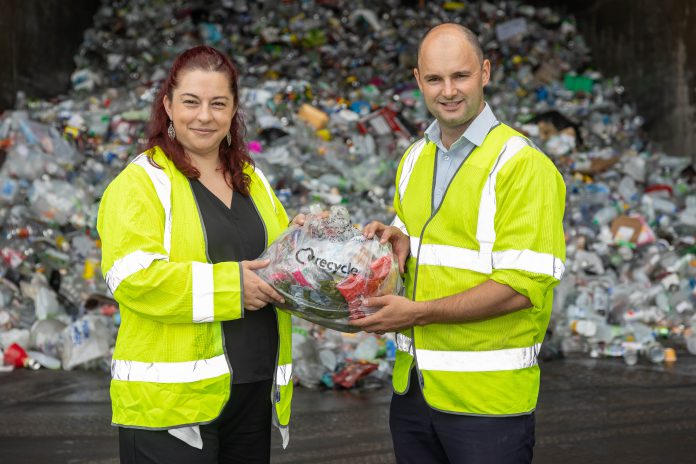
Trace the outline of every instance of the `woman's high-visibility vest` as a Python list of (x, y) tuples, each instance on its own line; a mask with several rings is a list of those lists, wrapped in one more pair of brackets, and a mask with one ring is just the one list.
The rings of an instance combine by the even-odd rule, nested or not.
[[(229, 397), (232, 373), (225, 352), (221, 321), (243, 318), (243, 288), (241, 264), (235, 262), (209, 263), (202, 221), (189, 181), (157, 147), (149, 153), (160, 168), (153, 166), (146, 153), (139, 155), (114, 179), (104, 193), (99, 210), (97, 226), (102, 243), (102, 270), (109, 288), (120, 305), (121, 322), (113, 356), (111, 392), (114, 425), (151, 429), (165, 429), (180, 426), (208, 423), (218, 417)], [(272, 396), (275, 422), (287, 443), (292, 391), (291, 372), (291, 317), (283, 311), (277, 311), (279, 349)], [(246, 172), (251, 178), (250, 195), (264, 225), (267, 246), (288, 226), (287, 215), (260, 170), (247, 167)]]
[(517, 415), (532, 412), (536, 406), (540, 376), (537, 357), (551, 314), (553, 289), (564, 273), (565, 243), (562, 222), (565, 203), (565, 185), (562, 177), (551, 161), (514, 130), (502, 124), (492, 128), (481, 146), (475, 149), (456, 173), (437, 209), (433, 208), (432, 196), (437, 147), (421, 138), (404, 156), (397, 171), (395, 205), (397, 214), (394, 223), (410, 236), (412, 254), (407, 261), (406, 296), (415, 301), (431, 300), (454, 295), (490, 280), (507, 285), (531, 300), (532, 307), (497, 317), (463, 323), (440, 323), (414, 327), (397, 334), (397, 355), (392, 384), (397, 393), (403, 393), (408, 387), (410, 368), (416, 363), (425, 399), (431, 407), (441, 411), (475, 415)]

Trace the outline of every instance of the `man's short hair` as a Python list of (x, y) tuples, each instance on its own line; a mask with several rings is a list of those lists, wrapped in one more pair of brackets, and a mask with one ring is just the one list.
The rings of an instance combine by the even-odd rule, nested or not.
[(419, 66), (420, 57), (422, 45), (424, 41), (433, 30), (445, 25), (451, 25), (456, 27), (462, 33), (473, 48), (479, 60), (479, 63), (483, 63), (484, 58), (483, 51), (476, 34), (468, 28), (460, 24), (451, 22), (446, 22), (434, 26), (427, 30), (420, 40), (417, 52), (417, 65)]

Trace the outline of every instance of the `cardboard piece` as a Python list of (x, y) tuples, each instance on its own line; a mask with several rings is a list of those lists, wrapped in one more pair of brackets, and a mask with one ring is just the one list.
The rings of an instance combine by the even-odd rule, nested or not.
[(615, 242), (628, 242), (636, 244), (640, 235), (642, 227), (641, 221), (637, 218), (622, 215), (614, 219), (611, 224), (611, 232)]

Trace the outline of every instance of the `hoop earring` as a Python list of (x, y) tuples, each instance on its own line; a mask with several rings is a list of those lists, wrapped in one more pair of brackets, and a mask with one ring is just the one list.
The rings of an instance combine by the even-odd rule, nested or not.
[(172, 121), (170, 121), (167, 131), (168, 136), (173, 142), (174, 138), (175, 140), (176, 134)]
[(229, 131), (226, 136), (226, 139), (228, 146), (231, 146), (232, 138), (231, 134)]

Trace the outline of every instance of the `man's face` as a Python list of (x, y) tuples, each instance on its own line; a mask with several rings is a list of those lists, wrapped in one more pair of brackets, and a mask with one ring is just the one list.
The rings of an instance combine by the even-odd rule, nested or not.
[(487, 59), (481, 63), (470, 43), (458, 34), (444, 34), (440, 33), (426, 38), (421, 47), (418, 67), (413, 71), (427, 107), (443, 129), (458, 129), (463, 133), (472, 121), (484, 107), (483, 88), (488, 84), (490, 73), (490, 63)]

